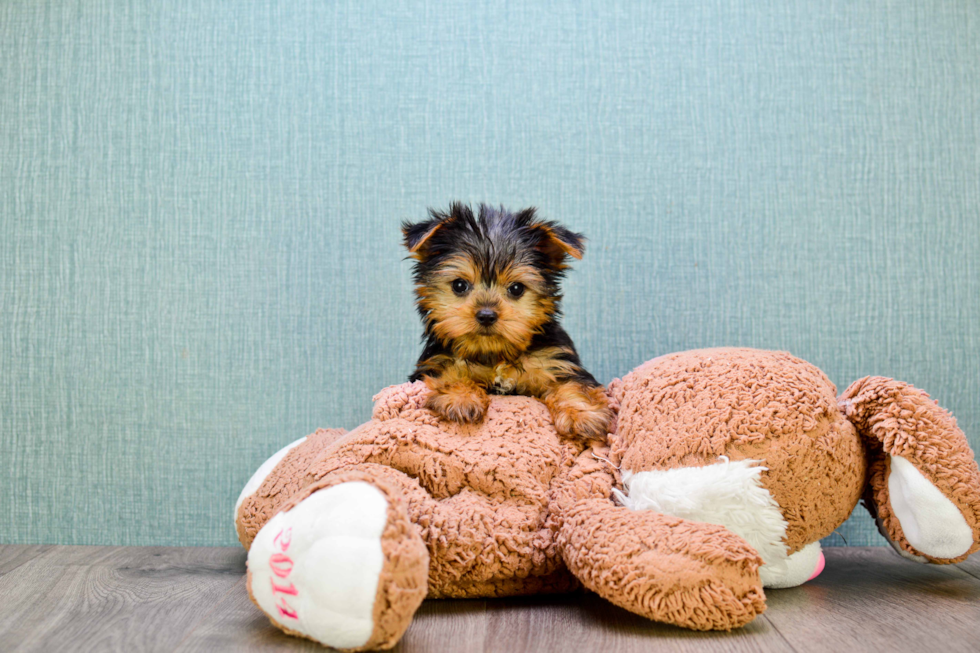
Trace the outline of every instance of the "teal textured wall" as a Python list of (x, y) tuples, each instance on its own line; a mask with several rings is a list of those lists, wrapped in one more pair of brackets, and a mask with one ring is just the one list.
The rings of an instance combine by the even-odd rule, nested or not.
[[(822, 367), (840, 388), (866, 374), (895, 376), (921, 386), (954, 412), (977, 449), (980, 436), (980, 3), (736, 1), (416, 3), (402, 9), (389, 2), (63, 2), (27, 0), (0, 3), (0, 542), (232, 545), (231, 508), (252, 469), (278, 448), (320, 426), (352, 427), (369, 417), (372, 393), (406, 377), (418, 352), (418, 331), (397, 224), (455, 199), (533, 206), (591, 237), (590, 248), (567, 284), (566, 323), (590, 369), (604, 382), (655, 355), (699, 346), (738, 345), (788, 350)], [(840, 529), (850, 544), (882, 543), (863, 514)]]

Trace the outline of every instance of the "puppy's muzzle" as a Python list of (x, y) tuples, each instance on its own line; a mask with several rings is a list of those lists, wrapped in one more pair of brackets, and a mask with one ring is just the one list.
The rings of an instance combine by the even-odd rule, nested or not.
[(488, 308), (480, 308), (475, 315), (477, 321), (481, 326), (488, 327), (494, 324), (498, 318), (497, 312)]

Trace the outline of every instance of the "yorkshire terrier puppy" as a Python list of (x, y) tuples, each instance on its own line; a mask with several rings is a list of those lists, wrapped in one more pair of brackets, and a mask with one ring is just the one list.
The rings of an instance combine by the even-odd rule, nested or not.
[(459, 422), (481, 421), (489, 404), (488, 393), (529, 395), (543, 400), (550, 410), (556, 430), (563, 436), (587, 440), (604, 440), (613, 416), (602, 386), (582, 366), (572, 341), (559, 324), (560, 285), (569, 257), (582, 258), (584, 237), (551, 222), (538, 219), (533, 208), (514, 213), (480, 204), (478, 218), (469, 207), (455, 202), (447, 214), (429, 210), (429, 220), (414, 224), (402, 223), (404, 243), (415, 262), (413, 272), (418, 311), (424, 324), (424, 349), (409, 380), (424, 380), (430, 390), (427, 406), (442, 417)]

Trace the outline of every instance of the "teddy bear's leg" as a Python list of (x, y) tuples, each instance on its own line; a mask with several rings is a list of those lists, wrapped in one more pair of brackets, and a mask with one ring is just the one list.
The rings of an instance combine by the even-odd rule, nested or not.
[(257, 532), (248, 554), (248, 591), (255, 604), (282, 630), (340, 649), (353, 651), (394, 647), (427, 592), (428, 553), (416, 527), (410, 522), (400, 490), (371, 470), (354, 468), (332, 473), (299, 491)]
[(876, 519), (882, 533), (899, 553), (910, 559), (941, 564), (961, 561), (980, 547), (980, 472), (965, 436), (952, 416), (922, 391), (902, 382), (882, 377), (867, 377), (852, 384), (839, 398), (840, 407), (866, 443), (870, 454), (869, 485), (865, 494), (865, 504)]
[(610, 474), (588, 451), (578, 457), (573, 471), (556, 489), (554, 503), (562, 518), (559, 541), (565, 561), (571, 571), (589, 588), (613, 603), (648, 618), (699, 630), (727, 630), (747, 624), (765, 609), (765, 598), (759, 575), (762, 559), (746, 541), (719, 525), (695, 522), (650, 511), (636, 511), (612, 504)]
[(416, 527), (429, 552), (428, 598), (459, 598), (520, 595), (534, 593), (571, 591), (579, 586), (575, 578), (565, 569), (549, 524), (543, 514), (545, 506), (538, 502), (515, 500), (504, 502), (481, 491), (466, 487), (437, 499), (419, 483), (417, 470), (413, 473), (374, 463), (362, 463), (349, 468), (368, 471), (395, 489), (406, 501), (409, 518)]
[(303, 437), (287, 445), (278, 451), (265, 461), (260, 466), (253, 474), (242, 490), (236, 502), (234, 510), (234, 518), (237, 524), (239, 511), (243, 502), (254, 494), (281, 460), (291, 451), (306, 441), (309, 437)]
[(306, 471), (312, 461), (348, 433), (343, 429), (320, 429), (311, 435), (295, 441), (278, 451), (261, 465), (248, 481), (239, 496), (234, 509), (235, 527), (240, 541), (247, 550), (258, 531), (305, 482)]

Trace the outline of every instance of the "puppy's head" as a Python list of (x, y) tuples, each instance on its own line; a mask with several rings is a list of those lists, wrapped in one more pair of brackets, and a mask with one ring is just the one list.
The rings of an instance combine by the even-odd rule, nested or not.
[(560, 284), (569, 257), (582, 258), (584, 238), (554, 223), (537, 219), (533, 207), (514, 213), (480, 204), (478, 216), (466, 205), (453, 203), (448, 212), (429, 211), (429, 220), (402, 224), (405, 245), (415, 260), (414, 277), (417, 306), (427, 333), (433, 334), (457, 355), (469, 358), (484, 357), (513, 358), (526, 349), (535, 333), (559, 315)]

